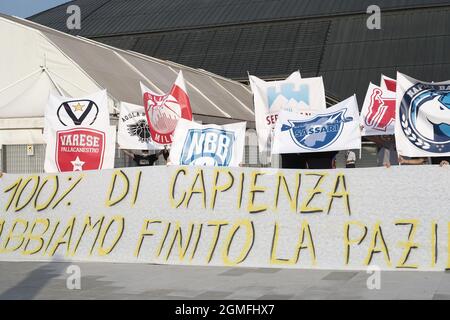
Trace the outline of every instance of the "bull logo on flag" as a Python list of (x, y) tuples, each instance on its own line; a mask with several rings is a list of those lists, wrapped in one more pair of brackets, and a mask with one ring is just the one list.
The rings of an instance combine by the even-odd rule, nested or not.
[(345, 123), (348, 122), (353, 121), (353, 117), (344, 117), (347, 109), (343, 109), (333, 113), (325, 115), (318, 115), (311, 119), (303, 120), (288, 121), (289, 125), (283, 124), (280, 132), (289, 131), (292, 139), (299, 147), (311, 150), (319, 150), (327, 147), (334, 143), (342, 133)]
[(59, 172), (81, 171), (92, 170), (97, 170), (102, 168), (105, 150), (105, 133), (97, 130), (85, 128), (77, 128), (63, 131), (57, 131), (57, 138), (55, 160)]
[(438, 85), (418, 83), (406, 91), (401, 101), (399, 112), (401, 128), (410, 143), (423, 150), (434, 153), (446, 153), (450, 152), (450, 85)]
[(186, 141), (185, 141), (181, 156), (181, 165), (213, 166), (229, 166), (233, 155), (233, 145), (235, 141), (235, 136), (234, 132), (209, 128), (207, 129), (191, 129), (188, 131)]
[(72, 101), (67, 101), (62, 103), (59, 107), (57, 111), (57, 116), (61, 124), (67, 126), (76, 125), (74, 126), (88, 125), (90, 126), (94, 124), (96, 120), (99, 113), (99, 108), (95, 102), (90, 100), (76, 100)]
[(181, 71), (178, 77), (170, 92), (165, 95), (158, 95), (151, 92), (147, 89), (143, 87), (144, 95), (144, 104), (146, 115), (150, 130), (152, 140), (159, 144), (167, 145), (172, 143), (172, 136), (177, 124), (179, 118), (183, 118), (187, 120), (192, 120), (192, 112), (190, 104), (190, 101), (185, 88), (182, 72)]
[(386, 132), (388, 127), (392, 125), (395, 121), (395, 106), (396, 102), (395, 98), (383, 98), (383, 91), (379, 88), (374, 88), (371, 94), (369, 107), (368, 108), (368, 113), (364, 119), (365, 125), (366, 126), (378, 131)]

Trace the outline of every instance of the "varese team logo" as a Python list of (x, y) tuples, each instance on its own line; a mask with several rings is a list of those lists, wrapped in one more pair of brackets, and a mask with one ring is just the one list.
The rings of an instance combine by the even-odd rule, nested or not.
[(74, 100), (63, 102), (59, 107), (57, 111), (57, 116), (61, 124), (65, 127), (70, 128), (66, 130), (57, 130), (56, 133), (57, 138), (56, 143), (55, 158), (57, 167), (60, 172), (74, 171), (97, 170), (102, 167), (104, 158), (106, 137), (103, 131), (96, 130), (90, 127), (96, 123), (99, 112), (99, 107), (93, 100)]
[(352, 117), (344, 117), (348, 109), (344, 109), (333, 113), (324, 115), (317, 115), (311, 119), (303, 120), (289, 120), (289, 125), (285, 124), (282, 126), (281, 131), (289, 131), (292, 139), (296, 144), (302, 148), (310, 150), (319, 150), (327, 147), (334, 143), (338, 139), (342, 132), (346, 122), (354, 121)]
[(402, 99), (399, 110), (400, 123), (403, 132), (410, 142), (417, 147), (428, 152), (435, 153), (445, 153), (450, 152), (450, 85), (443, 85), (418, 83), (406, 91)]

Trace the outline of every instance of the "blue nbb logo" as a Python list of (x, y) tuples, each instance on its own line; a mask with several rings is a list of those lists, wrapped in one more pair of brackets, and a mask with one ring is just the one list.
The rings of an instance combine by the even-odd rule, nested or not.
[(229, 166), (232, 158), (233, 149), (233, 145), (235, 141), (235, 136), (234, 132), (216, 129), (192, 129), (188, 131), (181, 156), (181, 165), (214, 166)]
[(268, 88), (267, 91), (268, 102), (269, 108), (272, 106), (279, 96), (282, 96), (289, 101), (293, 99), (298, 103), (302, 102), (302, 101), (309, 105), (309, 89), (308, 85), (300, 85), (296, 91), (296, 85), (292, 83), (285, 83), (287, 84), (282, 84), (280, 89), (278, 91), (276, 85)]

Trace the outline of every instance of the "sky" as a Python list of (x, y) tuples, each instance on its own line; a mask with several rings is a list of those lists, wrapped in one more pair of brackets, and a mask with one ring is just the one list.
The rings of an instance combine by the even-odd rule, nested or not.
[(0, 0), (0, 12), (5, 14), (12, 15), (24, 18), (64, 3), (68, 2), (70, 0)]

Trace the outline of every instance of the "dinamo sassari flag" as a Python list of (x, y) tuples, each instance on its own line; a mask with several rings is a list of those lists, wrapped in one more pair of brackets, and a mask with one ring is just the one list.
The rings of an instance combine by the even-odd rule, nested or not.
[(305, 116), (297, 113), (285, 111), (281, 111), (275, 130), (275, 136), (272, 154), (296, 153), (310, 153), (326, 151), (334, 151), (356, 149), (361, 149), (361, 134), (359, 126), (359, 115), (356, 97), (353, 96), (338, 104), (312, 116)]

